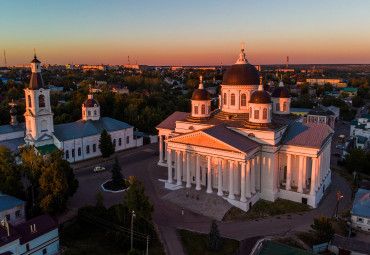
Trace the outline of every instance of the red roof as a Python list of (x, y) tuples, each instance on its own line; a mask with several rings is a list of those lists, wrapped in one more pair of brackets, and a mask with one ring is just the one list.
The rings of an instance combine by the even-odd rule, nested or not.
[(184, 112), (176, 111), (159, 124), (156, 128), (159, 129), (157, 128), (165, 129), (169, 129), (174, 130), (176, 127), (176, 121), (184, 119), (190, 115), (190, 113)]

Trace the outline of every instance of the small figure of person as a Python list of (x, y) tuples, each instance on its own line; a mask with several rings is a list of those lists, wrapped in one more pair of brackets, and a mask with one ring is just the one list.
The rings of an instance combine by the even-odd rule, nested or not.
[(182, 215), (184, 215), (184, 208), (182, 208)]
[(186, 193), (186, 198), (190, 197), (189, 196), (188, 190)]

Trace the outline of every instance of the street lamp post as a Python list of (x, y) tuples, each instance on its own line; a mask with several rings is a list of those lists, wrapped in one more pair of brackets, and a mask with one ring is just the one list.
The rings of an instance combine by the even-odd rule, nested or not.
[(133, 209), (132, 213), (131, 222), (131, 251), (133, 248), (133, 223), (134, 217), (136, 217), (135, 211)]
[(333, 218), (335, 214), (335, 218), (337, 219), (338, 218), (339, 202), (341, 198), (343, 198), (342, 194), (341, 196), (341, 192), (342, 191), (338, 190), (337, 195), (337, 200), (336, 205), (333, 212), (332, 217)]

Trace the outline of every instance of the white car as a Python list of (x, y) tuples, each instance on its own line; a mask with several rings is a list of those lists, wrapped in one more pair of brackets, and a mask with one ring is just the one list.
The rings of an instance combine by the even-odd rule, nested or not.
[(97, 166), (94, 168), (94, 172), (98, 172), (105, 171), (105, 168), (101, 166)]

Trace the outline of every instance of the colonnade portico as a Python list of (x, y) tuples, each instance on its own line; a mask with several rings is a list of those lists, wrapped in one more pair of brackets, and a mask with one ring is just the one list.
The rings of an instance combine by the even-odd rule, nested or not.
[[(257, 161), (256, 156), (244, 161), (235, 159), (230, 159), (218, 156), (205, 155), (193, 152), (177, 150), (169, 148), (167, 150), (168, 183), (175, 184), (174, 179), (176, 179), (176, 185), (183, 186), (185, 180), (185, 187), (190, 188), (195, 184), (195, 190), (201, 190), (204, 185), (207, 193), (214, 193), (213, 189), (217, 189), (217, 196), (224, 196), (225, 192), (227, 193), (227, 197), (234, 200), (236, 199), (235, 195), (240, 196), (240, 202), (245, 202), (255, 194), (257, 185), (256, 180), (256, 166)], [(202, 177), (202, 173), (206, 176), (205, 181)], [(236, 184), (235, 180), (239, 180)], [(204, 158), (206, 162), (204, 164)]]
[[(324, 149), (316, 156), (310, 156), (299, 155), (287, 152), (286, 155), (286, 173), (285, 184), (285, 191), (291, 191), (293, 186), (297, 193), (307, 193), (310, 195), (315, 196), (318, 191), (321, 187), (323, 183), (330, 171), (330, 160), (323, 160), (327, 157), (331, 158), (330, 157), (330, 145)], [(294, 167), (297, 171), (293, 173), (293, 162), (295, 162), (298, 167)], [(293, 178), (293, 174), (295, 174), (295, 178)], [(295, 184), (293, 179), (297, 181)]]

